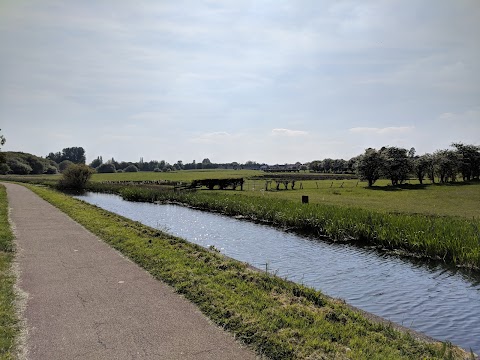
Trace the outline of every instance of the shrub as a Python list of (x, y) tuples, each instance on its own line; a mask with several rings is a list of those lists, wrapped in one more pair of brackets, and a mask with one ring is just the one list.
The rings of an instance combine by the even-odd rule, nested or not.
[(116, 171), (115, 167), (113, 164), (109, 163), (105, 163), (97, 167), (96, 170), (99, 173), (115, 173)]
[(57, 168), (54, 166), (49, 165), (45, 170), (45, 174), (57, 174)]
[(63, 172), (63, 176), (59, 183), (59, 187), (63, 189), (81, 190), (85, 188), (86, 184), (94, 172), (95, 171), (88, 166), (83, 164), (72, 164)]
[(132, 164), (128, 166), (124, 169), (124, 172), (137, 172), (139, 171), (137, 167), (134, 165)]
[(62, 160), (64, 161), (60, 162), (59, 167), (60, 172), (64, 172), (67, 168), (74, 164), (74, 163), (69, 160)]
[(161, 171), (157, 166), (155, 169), (154, 167), (154, 172), (160, 172)]
[(29, 165), (16, 159), (12, 159), (7, 161), (7, 164), (10, 168), (13, 174), (23, 175), (27, 175), (28, 174), (32, 171), (32, 167)]
[(28, 158), (27, 156), (27, 160), (32, 169), (31, 174), (43, 174), (45, 170), (45, 164), (37, 157), (33, 156), (29, 156)]
[(11, 171), (10, 167), (5, 163), (0, 163), (0, 174), (3, 175), (9, 174)]

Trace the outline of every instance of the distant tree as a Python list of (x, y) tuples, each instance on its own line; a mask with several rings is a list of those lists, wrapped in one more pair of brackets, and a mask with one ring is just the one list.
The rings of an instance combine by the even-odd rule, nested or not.
[(11, 169), (10, 168), (7, 164), (8, 163), (0, 163), (0, 175), (5, 175), (11, 173)]
[(68, 148), (64, 148), (62, 151), (62, 160), (69, 160), (74, 163), (81, 164), (85, 164), (86, 159), (85, 154), (85, 150), (81, 147), (72, 147)]
[(59, 164), (64, 160), (61, 152), (55, 152), (57, 153), (50, 152), (46, 157), (46, 158), (51, 160), (58, 164)]
[(94, 171), (92, 168), (84, 164), (71, 164), (64, 172), (62, 178), (59, 182), (59, 188), (79, 190), (84, 189), (87, 183)]
[(431, 171), (430, 169), (433, 168), (433, 160), (431, 154), (425, 154), (421, 156), (417, 156), (413, 161), (413, 169), (416, 176), (420, 183), (421, 184), (423, 184), (423, 181), (426, 176), (428, 176)]
[(74, 164), (72, 161), (68, 160), (64, 160), (60, 162), (59, 167), (60, 172), (61, 172), (65, 171), (68, 167)]
[(124, 169), (124, 172), (137, 172), (140, 170), (134, 165), (132, 164), (128, 166)]
[(80, 163), (84, 164), (86, 160), (85, 154), (85, 150), (81, 147), (68, 147), (70, 148), (65, 148), (60, 152), (54, 153), (52, 152), (48, 154), (46, 158), (54, 161), (58, 164), (63, 161), (68, 160), (74, 163)]
[(27, 160), (32, 169), (31, 174), (43, 174), (45, 170), (46, 165), (45, 162), (40, 160), (41, 159), (35, 156), (29, 156), (28, 155)]
[[(3, 146), (5, 144), (6, 140), (4, 136), (0, 134), (0, 146)], [(0, 130), (1, 132), (1, 128)]]
[(379, 152), (381, 157), (382, 167), (381, 173), (387, 178), (391, 180), (392, 185), (397, 186), (395, 185), (402, 184), (408, 177), (408, 175), (412, 169), (412, 159), (408, 156), (408, 152), (405, 148), (389, 147), (383, 147)]
[(438, 150), (433, 154), (434, 158), (435, 170), (436, 175), (440, 178), (440, 182), (443, 183), (450, 181), (455, 182), (461, 163), (459, 154), (455, 151), (451, 150)]
[(304, 165), (301, 165), (299, 169), (305, 172), (309, 169), (308, 168), (307, 165), (303, 164)]
[(468, 145), (461, 143), (452, 143), (452, 145), (456, 150), (459, 156), (459, 169), (462, 175), (464, 181), (469, 181), (473, 178), (479, 179), (480, 173), (480, 147), (473, 145)]
[(102, 156), (98, 156), (97, 158), (93, 160), (90, 164), (90, 168), (91, 167), (95, 169), (99, 166), (103, 164), (103, 161)]
[(369, 148), (365, 150), (365, 153), (359, 156), (357, 164), (357, 172), (360, 178), (367, 181), (370, 188), (380, 176), (382, 169), (382, 158), (380, 152), (373, 148)]
[[(0, 149), (0, 164), (7, 162), (5, 157), (1, 151), (1, 147)], [(0, 146), (3, 146), (6, 142), (6, 140), (4, 136), (0, 134)], [(5, 167), (4, 170), (6, 169)], [(1, 132), (1, 128), (0, 130)]]
[(309, 170), (315, 172), (320, 172), (323, 168), (322, 161), (316, 160), (314, 161), (312, 161), (309, 166)]
[(16, 158), (12, 158), (7, 160), (7, 164), (13, 174), (23, 175), (27, 175), (28, 174), (32, 171), (32, 167), (28, 164)]
[(116, 171), (114, 164), (109, 162), (110, 163), (106, 163), (102, 164), (96, 168), (96, 171), (99, 173), (115, 173)]
[(178, 170), (183, 170), (184, 168), (184, 166), (182, 160), (178, 160), (176, 164), (178, 166), (176, 166)]

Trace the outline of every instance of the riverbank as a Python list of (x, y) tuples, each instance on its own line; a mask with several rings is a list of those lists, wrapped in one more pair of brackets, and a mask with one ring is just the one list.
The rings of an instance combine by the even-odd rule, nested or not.
[(416, 340), (412, 335), (396, 331), (393, 327), (371, 321), (358, 312), (351, 309), (341, 301), (331, 299), (314, 290), (282, 280), (276, 277), (254, 271), (242, 263), (228, 259), (218, 254), (105, 211), (48, 189), (29, 186), (34, 191), (150, 272), (154, 276), (167, 282), (193, 302), (216, 323), (232, 332), (235, 336), (272, 359), (305, 358), (411, 359), (426, 358), (441, 358), (445, 357), (464, 358), (468, 357), (463, 351), (448, 344), (428, 343)]
[(14, 237), (10, 225), (8, 217), (8, 205), (6, 191), (5, 187), (0, 184), (0, 359), (14, 359), (16, 356), (16, 339), (19, 334), (19, 324), (15, 307), (15, 292), (14, 290), (15, 278), (12, 267), (14, 259), (14, 246), (13, 241)]
[(374, 245), (408, 255), (438, 260), (454, 265), (479, 270), (480, 266), (480, 220), (452, 217), (440, 217), (409, 214), (376, 212), (362, 209), (319, 204), (304, 204), (283, 199), (244, 196), (235, 192), (223, 193), (205, 191), (189, 192), (168, 192), (138, 187), (110, 188), (105, 185), (91, 184), (91, 191), (109, 191), (120, 194), (124, 199), (132, 201), (160, 202), (173, 201), (204, 210), (218, 212), (231, 216), (242, 216), (249, 220), (268, 223), (283, 228), (294, 230), (314, 236), (325, 237), (333, 241), (349, 242), (364, 245)]

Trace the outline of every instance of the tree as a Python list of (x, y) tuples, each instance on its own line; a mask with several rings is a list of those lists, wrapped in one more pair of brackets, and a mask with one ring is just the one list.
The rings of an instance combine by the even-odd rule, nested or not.
[[(5, 144), (6, 140), (4, 136), (0, 134), (0, 146), (3, 146)], [(0, 151), (0, 164), (5, 163), (6, 160), (2, 153)], [(3, 169), (6, 170), (6, 168)], [(1, 128), (0, 130), (1, 132)], [(1, 151), (1, 147), (0, 149)]]
[(123, 170), (126, 172), (137, 172), (140, 170), (134, 165), (132, 164), (128, 166)]
[[(382, 173), (385, 177), (390, 179), (393, 186), (395, 186), (403, 183), (408, 177), (409, 172), (412, 170), (412, 159), (408, 156), (408, 152), (405, 148), (389, 147), (384, 147), (380, 150), (380, 154), (382, 161)], [(412, 154), (412, 150), (410, 153)]]
[(366, 149), (364, 154), (360, 155), (357, 164), (357, 172), (361, 179), (362, 180), (368, 180), (368, 186), (371, 187), (380, 176), (382, 168), (382, 160), (380, 152), (373, 148)]
[(116, 169), (113, 163), (108, 162), (108, 163), (101, 164), (101, 165), (97, 167), (96, 171), (99, 173), (115, 173), (116, 171)]
[(103, 164), (103, 161), (102, 156), (98, 156), (96, 160), (95, 158), (90, 164), (90, 168), (91, 167), (95, 169), (99, 166)]
[(480, 174), (480, 146), (468, 145), (461, 143), (452, 143), (452, 147), (456, 148), (457, 154), (458, 152), (460, 162), (459, 165), (459, 169), (462, 175), (464, 181), (469, 181), (473, 178), (479, 178)]
[(84, 164), (73, 164), (66, 169), (63, 174), (62, 178), (59, 182), (59, 187), (63, 189), (81, 190), (85, 188), (86, 184), (95, 170)]
[(423, 184), (423, 179), (432, 171), (429, 169), (433, 168), (433, 160), (431, 155), (429, 154), (425, 154), (421, 156), (417, 156), (413, 161), (413, 168), (414, 172), (420, 183), (421, 184)]
[(64, 160), (60, 162), (59, 167), (60, 172), (62, 172), (66, 170), (67, 168), (73, 164), (73, 162), (69, 160)]
[(85, 150), (81, 147), (71, 147), (69, 148), (64, 148), (60, 154), (60, 152), (54, 153), (50, 153), (47, 155), (47, 159), (50, 159), (54, 161), (59, 164), (61, 162), (65, 160), (69, 160), (73, 163), (80, 163), (84, 164), (86, 160), (85, 154)]
[(62, 151), (62, 160), (69, 160), (73, 162), (74, 163), (81, 164), (85, 164), (86, 159), (85, 154), (85, 150), (81, 147), (71, 147), (69, 148), (64, 148)]
[(459, 154), (455, 151), (451, 150), (439, 150), (434, 153), (435, 174), (440, 178), (440, 182), (443, 183), (450, 181), (455, 182), (459, 170), (460, 164), (460, 158)]

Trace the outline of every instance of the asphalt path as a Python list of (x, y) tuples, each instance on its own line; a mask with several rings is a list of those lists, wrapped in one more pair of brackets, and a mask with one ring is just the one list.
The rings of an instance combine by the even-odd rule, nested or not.
[(27, 295), (23, 315), (26, 325), (26, 359), (213, 359), (256, 359), (255, 353), (240, 344), (230, 335), (212, 323), (191, 303), (175, 292), (171, 287), (156, 279), (53, 206), (23, 186), (5, 183), (16, 239), (19, 276), (18, 286)]

